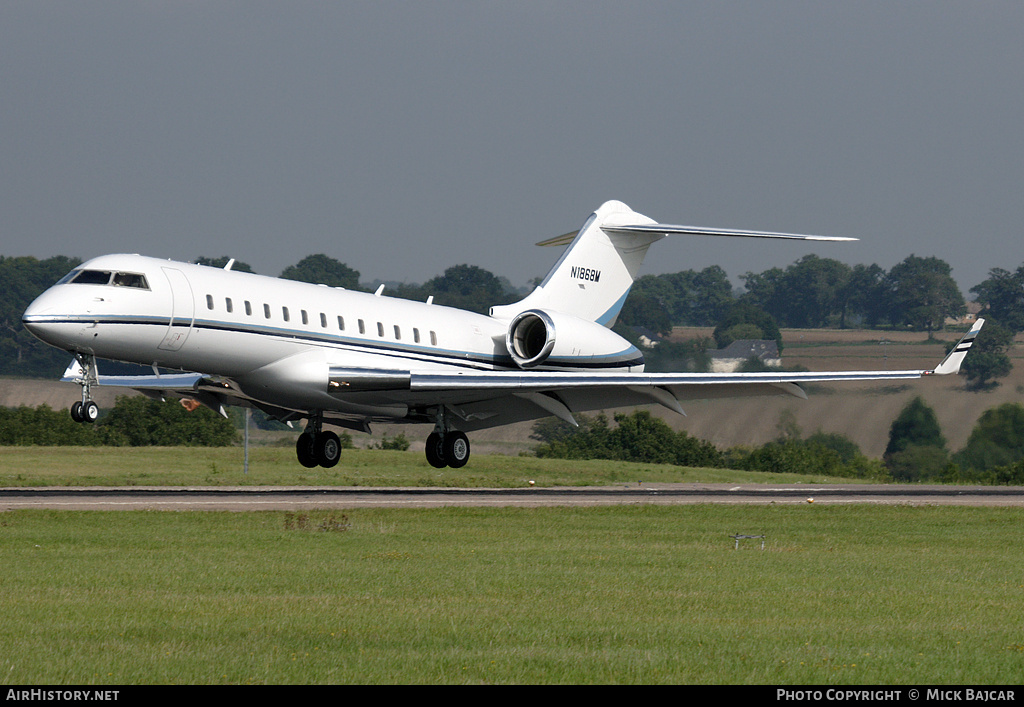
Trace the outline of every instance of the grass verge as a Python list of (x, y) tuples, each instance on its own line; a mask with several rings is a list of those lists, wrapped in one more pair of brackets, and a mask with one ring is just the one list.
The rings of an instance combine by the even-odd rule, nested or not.
[(48, 486), (234, 486), (238, 485), (331, 486), (519, 487), (533, 480), (540, 486), (562, 486), (646, 482), (815, 483), (852, 482), (856, 480), (718, 469), (697, 469), (667, 465), (627, 463), (601, 460), (583, 461), (485, 455), (474, 456), (463, 469), (436, 469), (428, 465), (422, 453), (373, 450), (345, 450), (339, 465), (331, 469), (305, 469), (295, 461), (294, 449), (275, 447), (251, 448), (249, 473), (243, 473), (243, 452), (239, 448), (139, 447), (0, 447), (0, 487)]
[[(0, 514), (0, 553), (5, 567), (0, 583), (0, 682), (13, 684), (576, 683), (922, 684), (1018, 684), (1024, 651), (1024, 586), (1017, 535), (1022, 514), (1017, 509), (863, 506), (765, 506), (363, 510), (340, 513), (130, 513), (23, 511)], [(731, 533), (766, 533), (766, 549), (751, 541), (735, 549)]]

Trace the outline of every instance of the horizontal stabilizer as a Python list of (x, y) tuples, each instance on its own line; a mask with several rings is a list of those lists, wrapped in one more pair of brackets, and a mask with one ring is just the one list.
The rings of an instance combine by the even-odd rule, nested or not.
[(609, 234), (626, 235), (643, 234), (667, 236), (672, 235), (683, 235), (737, 237), (764, 238), (815, 241), (835, 241), (846, 242), (859, 240), (854, 238), (755, 231), (662, 224), (647, 224), (643, 225), (602, 226), (602, 230)]
[(537, 246), (547, 247), (552, 246), (562, 246), (570, 244), (580, 232), (576, 230), (536, 243)]

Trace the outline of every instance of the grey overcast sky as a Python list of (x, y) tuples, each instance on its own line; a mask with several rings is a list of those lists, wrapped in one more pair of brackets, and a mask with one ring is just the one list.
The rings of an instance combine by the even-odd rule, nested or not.
[(93, 1), (6, 0), (0, 4), (0, 255), (91, 256), (112, 252), (135, 252), (175, 259), (230, 255), (272, 276), (310, 253), (326, 253), (361, 271), (362, 278), (421, 282), (460, 262), (479, 265), (521, 286), (546, 272), (559, 253), (532, 243), (576, 228), (603, 200), (618, 199), (660, 222), (858, 237), (859, 243), (805, 245), (729, 239), (672, 239), (649, 252), (645, 273), (670, 272), (719, 264), (733, 277), (791, 263), (808, 253), (889, 268), (910, 254), (946, 259), (965, 294), (995, 267), (1014, 269), (1024, 262), (1024, 8), (1020, 1), (832, 2), (748, 1), (413, 2)]

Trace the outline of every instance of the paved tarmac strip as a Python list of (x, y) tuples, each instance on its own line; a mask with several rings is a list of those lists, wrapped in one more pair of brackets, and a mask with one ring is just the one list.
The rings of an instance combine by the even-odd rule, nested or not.
[(870, 504), (997, 506), (1024, 507), (1024, 487), (990, 487), (881, 485), (639, 484), (598, 487), (535, 487), (508, 489), (307, 487), (234, 487), (0, 488), (0, 512), (20, 509), (220, 511), (347, 509), (354, 508), (509, 507), (635, 505), (642, 504), (674, 505), (706, 503), (725, 504)]

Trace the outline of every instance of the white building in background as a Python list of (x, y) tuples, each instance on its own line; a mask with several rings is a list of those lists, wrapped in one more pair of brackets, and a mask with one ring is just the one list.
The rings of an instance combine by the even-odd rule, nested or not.
[(756, 358), (768, 366), (773, 367), (781, 366), (781, 358), (775, 340), (736, 340), (724, 349), (712, 350), (708, 352), (710, 359), (710, 371), (716, 373), (736, 372), (748, 359)]

